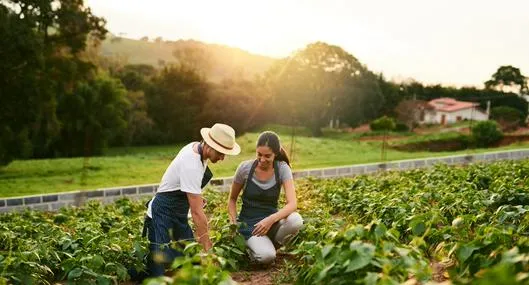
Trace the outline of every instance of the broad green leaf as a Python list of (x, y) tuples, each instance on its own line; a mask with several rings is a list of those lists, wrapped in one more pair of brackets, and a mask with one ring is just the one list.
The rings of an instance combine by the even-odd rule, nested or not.
[(325, 258), (332, 250), (334, 248), (334, 244), (329, 244), (331, 245), (326, 245), (322, 248), (321, 255), (322, 253), (322, 258)]
[(122, 265), (118, 265), (117, 268), (116, 273), (119, 279), (121, 280), (125, 280), (128, 274), (128, 272), (126, 268)]
[(217, 259), (222, 268), (225, 268), (227, 263), (226, 259), (220, 256), (218, 256)]
[(178, 257), (174, 259), (171, 265), (171, 268), (176, 269), (180, 267), (186, 263), (187, 261), (185, 257)]
[(108, 285), (112, 284), (111, 280), (110, 279), (103, 276), (98, 276), (96, 279), (98, 285)]
[(466, 245), (461, 245), (456, 251), (456, 256), (458, 260), (462, 263), (466, 261), (472, 254), (475, 250), (479, 249), (479, 247)]
[(355, 235), (356, 234), (354, 230), (353, 229), (349, 229), (345, 231), (344, 236), (345, 240), (348, 241), (352, 240), (352, 239)]
[(244, 250), (246, 248), (246, 244), (245, 239), (240, 235), (236, 235), (234, 239), (237, 246), (240, 250)]
[(191, 242), (187, 244), (184, 249), (184, 253), (188, 253), (195, 248), (201, 245), (197, 242)]
[(350, 249), (355, 252), (350, 259), (350, 263), (347, 267), (346, 272), (354, 271), (362, 268), (368, 265), (374, 257), (376, 247), (371, 244), (364, 243), (359, 241), (353, 241), (350, 245)]
[(104, 266), (105, 262), (103, 258), (99, 255), (94, 255), (96, 256), (93, 256), (90, 263), (94, 269), (98, 269)]
[(419, 220), (413, 220), (410, 224), (410, 225), (412, 229), (412, 233), (416, 236), (422, 236), (426, 230), (426, 226), (425, 223)]
[(68, 275), (68, 280), (73, 280), (80, 277), (83, 273), (83, 270), (80, 268), (75, 268), (69, 272)]
[(228, 262), (232, 268), (236, 269), (237, 267), (237, 266), (236, 262), (232, 259), (228, 259)]
[(407, 256), (411, 251), (409, 249), (398, 247), (396, 247), (395, 250), (401, 257)]
[(325, 267), (318, 275), (317, 279), (314, 281), (318, 282), (326, 278), (328, 271), (329, 271), (337, 264), (333, 262), (333, 263)]
[(219, 247), (214, 247), (213, 249), (216, 254), (220, 256), (223, 256), (225, 252), (225, 250), (223, 248)]
[(376, 285), (378, 278), (378, 273), (370, 272), (369, 271), (366, 275), (366, 277), (364, 279), (364, 284), (367, 285)]
[(375, 228), (375, 237), (378, 239), (382, 238), (386, 233), (387, 229), (387, 227), (382, 223), (378, 224), (377, 224)]
[(172, 284), (174, 283), (172, 278), (166, 276), (162, 276), (162, 277), (153, 278), (149, 278), (146, 280), (145, 280), (143, 284), (146, 285), (153, 285), (168, 284)]
[(239, 255), (244, 255), (244, 252), (243, 252), (237, 248), (234, 247), (230, 250), (233, 252)]

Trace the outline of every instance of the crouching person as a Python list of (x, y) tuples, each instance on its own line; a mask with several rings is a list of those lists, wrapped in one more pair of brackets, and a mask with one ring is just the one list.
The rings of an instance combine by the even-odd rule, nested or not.
[[(155, 197), (148, 203), (147, 216), (144, 232), (148, 237), (150, 243), (149, 248), (150, 252), (147, 263), (148, 271), (148, 277), (157, 277), (163, 275), (166, 267), (178, 256), (183, 254), (169, 246), (172, 241), (189, 240), (197, 240), (207, 252), (212, 246), (209, 236), (207, 218), (203, 209), (202, 190), (212, 177), (212, 174), (207, 166), (208, 162), (215, 163), (223, 160), (226, 155), (238, 155), (241, 147), (235, 142), (235, 131), (230, 126), (222, 124), (216, 124), (211, 128), (202, 128), (200, 132), (202, 138), (202, 142), (193, 142), (183, 147), (165, 171)], [(194, 234), (188, 223), (188, 214), (190, 210), (196, 229)], [(145, 276), (137, 276), (135, 280), (141, 280)]]
[[(256, 159), (242, 162), (237, 169), (232, 186), (228, 203), (228, 210), (231, 223), (241, 222), (243, 226), (238, 230), (245, 238), (251, 257), (255, 262), (265, 264), (273, 262), (276, 256), (276, 249), (282, 245), (302, 228), (303, 222), (301, 215), (296, 212), (297, 202), (293, 178), (288, 156), (281, 146), (278, 135), (273, 132), (267, 131), (259, 135), (256, 150)], [(278, 211), (278, 202), (280, 195), (282, 187), (286, 196), (286, 205)], [(236, 203), (242, 189), (242, 209), (237, 218)]]

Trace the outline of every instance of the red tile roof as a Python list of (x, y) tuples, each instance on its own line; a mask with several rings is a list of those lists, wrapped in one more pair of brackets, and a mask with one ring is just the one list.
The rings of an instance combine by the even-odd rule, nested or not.
[(428, 102), (428, 105), (432, 107), (437, 111), (450, 112), (459, 111), (457, 110), (467, 109), (479, 106), (479, 103), (460, 101), (458, 101), (452, 98), (437, 98), (439, 99), (435, 99)]

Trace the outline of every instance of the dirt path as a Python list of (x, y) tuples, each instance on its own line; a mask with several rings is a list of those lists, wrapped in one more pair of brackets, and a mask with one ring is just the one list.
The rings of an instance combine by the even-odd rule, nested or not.
[(245, 285), (257, 285), (257, 284), (261, 285), (261, 284), (265, 285), (273, 284), (271, 276), (270, 271), (266, 270), (262, 270), (260, 271), (243, 271), (235, 273), (232, 274), (232, 279), (238, 283), (238, 284)]
[(282, 266), (285, 264), (284, 260), (291, 257), (278, 251), (278, 254), (276, 260), (272, 265), (265, 266), (259, 265), (251, 265), (249, 269), (242, 271), (236, 272), (232, 272), (231, 275), (233, 280), (242, 285), (264, 285), (279, 284), (289, 284), (287, 283), (281, 283), (279, 282), (282, 278), (281, 274), (284, 274)]

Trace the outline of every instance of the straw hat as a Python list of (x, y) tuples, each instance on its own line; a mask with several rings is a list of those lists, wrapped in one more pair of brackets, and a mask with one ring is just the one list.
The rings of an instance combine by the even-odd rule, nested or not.
[(236, 155), (240, 153), (241, 149), (239, 145), (235, 141), (235, 132), (233, 128), (225, 124), (216, 123), (210, 128), (201, 128), (200, 132), (203, 139), (209, 146), (221, 153), (228, 155)]

